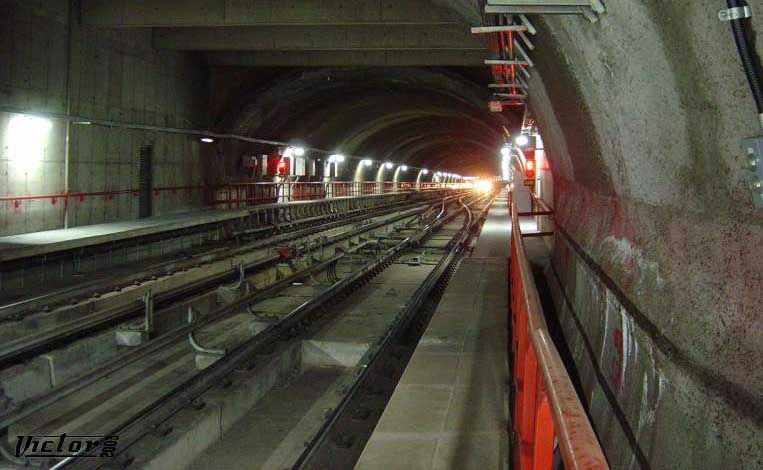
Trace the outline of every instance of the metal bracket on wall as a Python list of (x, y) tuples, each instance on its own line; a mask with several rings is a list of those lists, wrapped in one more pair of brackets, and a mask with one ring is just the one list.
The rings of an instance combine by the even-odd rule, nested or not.
[(763, 209), (763, 136), (743, 139), (743, 145), (750, 170), (752, 171), (751, 182), (751, 188), (753, 200), (756, 208)]
[(752, 9), (748, 6), (741, 7), (737, 7), (733, 8), (723, 9), (718, 12), (718, 17), (720, 21), (730, 21), (744, 19), (752, 17)]
[(527, 96), (528, 84), (523, 78), (530, 79), (530, 70), (535, 65), (528, 51), (534, 51), (536, 47), (528, 36), (538, 34), (536, 29), (526, 14), (582, 15), (592, 22), (598, 21), (598, 16), (607, 11), (601, 0), (486, 0), (484, 8), (486, 14), (496, 15), (492, 25), (474, 27), (470, 30), (474, 34), (490, 34), (487, 43), (489, 49), (498, 55), (494, 58), (487, 59), (483, 62), (492, 68), (494, 82), (488, 86), (493, 89), (499, 88), (504, 89), (509, 93), (494, 93), (489, 105), (490, 110), (494, 112), (502, 112), (504, 106), (524, 106)]

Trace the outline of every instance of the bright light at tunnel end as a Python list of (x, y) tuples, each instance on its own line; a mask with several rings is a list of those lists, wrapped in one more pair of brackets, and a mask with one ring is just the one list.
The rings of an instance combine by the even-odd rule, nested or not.
[(487, 180), (477, 180), (474, 184), (474, 189), (482, 193), (488, 193), (492, 191), (493, 189), (493, 184), (491, 181)]

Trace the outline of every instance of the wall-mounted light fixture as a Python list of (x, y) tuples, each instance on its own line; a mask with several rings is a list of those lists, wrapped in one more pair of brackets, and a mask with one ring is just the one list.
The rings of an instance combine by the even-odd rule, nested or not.
[(395, 165), (391, 162), (387, 162), (383, 165), (388, 169), (392, 169), (394, 166)]
[(18, 169), (27, 172), (35, 169), (43, 159), (46, 146), (48, 142), (48, 137), (52, 124), (50, 120), (40, 117), (25, 115), (15, 115), (10, 119), (8, 129), (8, 145), (10, 160)]
[(213, 138), (207, 137), (202, 137), (200, 140), (205, 143), (213, 143), (215, 142)]
[(514, 142), (519, 146), (522, 147), (526, 146), (529, 142), (529, 137), (528, 135), (523, 133), (516, 137)]
[(369, 159), (365, 159), (361, 161), (361, 164), (365, 166), (371, 166), (373, 163), (373, 161)]

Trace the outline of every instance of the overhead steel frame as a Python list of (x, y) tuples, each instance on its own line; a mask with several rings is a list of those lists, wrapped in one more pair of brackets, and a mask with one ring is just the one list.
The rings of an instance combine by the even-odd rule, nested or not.
[(498, 59), (485, 59), (485, 64), (491, 66), (495, 82), (488, 85), (492, 89), (503, 89), (508, 93), (494, 92), (494, 98), (490, 103), (491, 111), (500, 112), (504, 106), (524, 106), (528, 93), (528, 84), (526, 80), (530, 78), (529, 68), (535, 67), (529, 54), (536, 48), (529, 36), (538, 33), (526, 14), (581, 15), (592, 22), (598, 21), (598, 17), (607, 10), (601, 0), (485, 0), (484, 13), (496, 16), (495, 25), (473, 27), (470, 31), (474, 34), (489, 34), (487, 43), (489, 50), (496, 52)]

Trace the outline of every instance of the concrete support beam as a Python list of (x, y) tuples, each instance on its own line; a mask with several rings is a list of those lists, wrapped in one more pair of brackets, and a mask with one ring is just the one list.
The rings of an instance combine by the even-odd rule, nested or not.
[(206, 54), (207, 61), (210, 66), (365, 66), (483, 66), (485, 51), (430, 50), (426, 51), (366, 51), (295, 51), (219, 52), (211, 52)]
[(435, 49), (458, 50), (484, 50), (485, 46), (482, 40), (470, 34), (468, 28), (458, 25), (365, 25), (361, 26), (276, 26), (209, 28), (158, 28), (154, 30), (153, 42), (155, 47), (160, 49), (220, 51), (247, 50), (277, 50), (281, 51), (296, 50), (428, 50)]
[(269, 25), (339, 25), (362, 24), (453, 24), (459, 22), (453, 14), (427, 1), (417, 0), (355, 0), (351, 2), (344, 0), (318, 0), (312, 1), (294, 0), (156, 0), (151, 2), (128, 0), (82, 0), (82, 22), (87, 25), (110, 27), (144, 27), (203, 26), (207, 27)]

